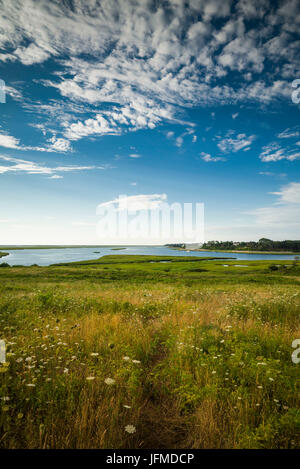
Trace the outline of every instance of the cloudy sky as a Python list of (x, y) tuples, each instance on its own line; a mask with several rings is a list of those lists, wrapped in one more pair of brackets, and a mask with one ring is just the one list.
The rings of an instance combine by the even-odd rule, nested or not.
[(5, 83), (0, 90), (0, 244), (29, 243), (96, 243), (97, 206), (116, 200), (120, 194), (149, 201), (190, 202), (205, 203), (206, 239), (256, 240), (261, 237), (300, 239), (300, 89), (299, 50), (300, 5), (298, 0), (50, 0), (0, 0), (0, 77)]

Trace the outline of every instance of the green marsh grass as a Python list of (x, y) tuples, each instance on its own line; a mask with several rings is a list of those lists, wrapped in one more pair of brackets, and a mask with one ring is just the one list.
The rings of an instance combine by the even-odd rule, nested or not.
[[(7, 362), (0, 367), (0, 448), (300, 448), (299, 366), (291, 361), (292, 341), (300, 336), (300, 268), (289, 261), (277, 262), (288, 267), (273, 272), (268, 261), (247, 261), (244, 268), (235, 267), (235, 261), (213, 260), (176, 257), (169, 259), (150, 256), (107, 256), (98, 260), (47, 267), (17, 267), (0, 269), (0, 338), (7, 343)], [(164, 264), (160, 260), (172, 260)]]

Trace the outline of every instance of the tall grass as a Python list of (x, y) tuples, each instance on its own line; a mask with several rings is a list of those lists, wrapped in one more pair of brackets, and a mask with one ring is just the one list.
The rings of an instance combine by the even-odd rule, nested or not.
[[(182, 280), (161, 282), (161, 272), (156, 273), (154, 264), (152, 272), (137, 284), (120, 272), (120, 280), (80, 279), (76, 270), (59, 282), (53, 281), (54, 269), (29, 268), (27, 279), (23, 269), (9, 269), (10, 280), (3, 272), (0, 301), (0, 337), (7, 342), (7, 363), (0, 367), (0, 447), (6, 448), (300, 448), (299, 367), (291, 361), (291, 341), (300, 337), (299, 316), (299, 288), (295, 285), (245, 285), (223, 282), (224, 274), (219, 276), (217, 288), (216, 281), (187, 285), (183, 273)], [(39, 285), (29, 275), (39, 275)], [(63, 276), (64, 268), (60, 267), (59, 275)]]

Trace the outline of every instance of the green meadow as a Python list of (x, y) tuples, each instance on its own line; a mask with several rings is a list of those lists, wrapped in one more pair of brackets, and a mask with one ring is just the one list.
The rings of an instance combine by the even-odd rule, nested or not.
[(300, 448), (300, 395), (299, 377), (300, 365), (292, 362), (292, 342), (300, 337), (300, 264), (294, 261), (238, 261), (227, 258), (169, 257), (111, 255), (92, 261), (43, 267), (0, 267), (0, 339), (5, 340), (7, 349), (6, 362), (0, 365), (0, 448), (169, 448)]

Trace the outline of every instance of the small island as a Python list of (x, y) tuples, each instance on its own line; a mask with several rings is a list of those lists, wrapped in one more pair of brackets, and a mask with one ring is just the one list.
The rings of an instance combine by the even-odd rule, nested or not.
[(0, 252), (0, 258), (6, 256), (10, 254), (5, 252)]

